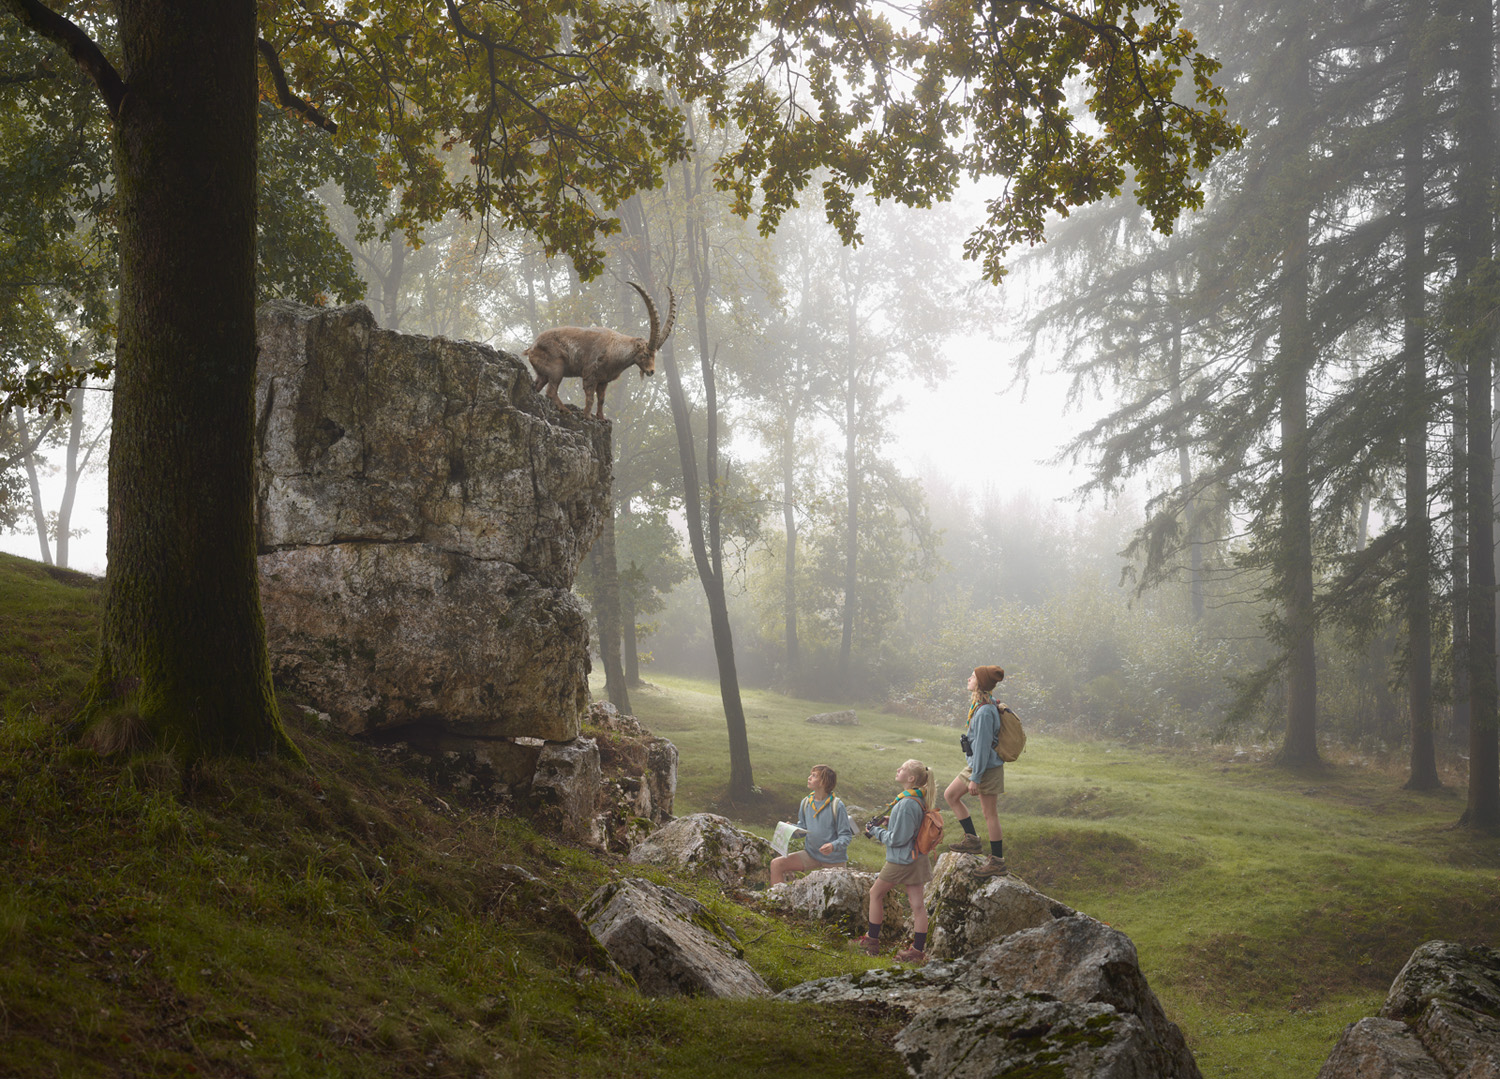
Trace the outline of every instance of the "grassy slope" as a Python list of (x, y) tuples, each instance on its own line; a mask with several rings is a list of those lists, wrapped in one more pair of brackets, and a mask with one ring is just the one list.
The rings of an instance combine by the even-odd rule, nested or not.
[[(162, 758), (102, 761), (54, 737), (88, 674), (96, 591), (87, 580), (0, 555), (0, 874), (0, 1075), (400, 1076), (735, 1075), (789, 1071), (793, 1060), (827, 1076), (903, 1075), (888, 1045), (894, 1018), (757, 1003), (643, 1000), (611, 976), (569, 912), (623, 866), (559, 845), (522, 823), (436, 796), (368, 751), (289, 716), (311, 773), (269, 762), (216, 764), (187, 785)], [(1373, 1011), (1410, 948), (1434, 935), (1487, 943), (1500, 939), (1496, 844), (1448, 829), (1461, 807), (1459, 794), (1404, 795), (1397, 777), (1347, 766), (1300, 778), (1217, 752), (1161, 754), (1050, 737), (1037, 723), (1002, 804), (1009, 862), (1034, 885), (1132, 935), (1151, 983), (1186, 1031), (1207, 1076), (1312, 1076), (1345, 1022)], [(916, 755), (947, 779), (961, 764), (953, 731), (863, 710), (860, 728), (809, 727), (806, 714), (844, 706), (747, 692), (752, 754), (763, 793), (750, 805), (720, 805), (728, 768), (716, 686), (665, 679), (634, 695), (635, 713), (682, 750), (678, 812), (715, 808), (761, 831), (794, 811), (810, 763), (833, 763), (848, 802), (871, 807), (892, 794), (895, 766)], [(735, 925), (749, 959), (774, 987), (872, 965), (838, 939), (761, 917), (701, 881), (674, 881)], [(875, 866), (880, 849), (858, 839), (855, 860)], [(543, 878), (532, 886), (511, 865)]]
[[(1312, 776), (1289, 774), (1225, 748), (1162, 752), (1060, 739), (1034, 721), (1025, 755), (1009, 769), (1001, 810), (1008, 862), (1016, 873), (1049, 894), (1122, 929), (1135, 940), (1148, 980), (1186, 1032), (1206, 1076), (1314, 1076), (1345, 1024), (1377, 1010), (1392, 979), (1415, 945), (1435, 936), (1491, 945), (1500, 940), (1500, 843), (1452, 828), (1464, 805), (1459, 788), (1419, 795), (1399, 790), (1403, 777), (1364, 765), (1334, 765)], [(761, 829), (794, 811), (809, 765), (822, 762), (838, 769), (840, 793), (852, 804), (875, 805), (894, 791), (890, 776), (908, 755), (925, 760), (944, 784), (963, 765), (953, 730), (862, 709), (857, 729), (806, 725), (806, 714), (848, 706), (843, 702), (802, 702), (753, 691), (745, 694), (756, 779), (766, 794), (753, 805), (728, 807), (713, 800), (727, 780), (726, 742), (715, 685), (661, 677), (658, 685), (632, 694), (635, 713), (682, 750), (679, 811), (715, 808)], [(868, 865), (878, 864), (879, 847), (857, 839), (852, 854)]]
[[(555, 843), (526, 825), (434, 794), (368, 750), (290, 717), (310, 772), (271, 761), (222, 763), (205, 768), (186, 786), (170, 762), (150, 754), (108, 761), (61, 743), (55, 735), (87, 674), (97, 588), (76, 576), (59, 580), (33, 563), (0, 555), (0, 655), (4, 660), (0, 721), (0, 1032), (0, 1077), (81, 1076), (731, 1076), (778, 1072), (790, 1053), (823, 1074), (904, 1075), (890, 1042), (900, 1021), (875, 1009), (856, 1014), (773, 1003), (646, 1000), (613, 975), (571, 911), (624, 867)], [(735, 928), (748, 958), (774, 987), (872, 965), (840, 939), (755, 914), (705, 882), (644, 874), (694, 894)]]

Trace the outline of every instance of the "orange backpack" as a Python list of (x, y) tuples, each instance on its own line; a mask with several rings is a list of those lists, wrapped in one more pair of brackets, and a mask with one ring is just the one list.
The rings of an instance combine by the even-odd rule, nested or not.
[(942, 839), (944, 827), (941, 811), (934, 809), (924, 809), (923, 817), (919, 825), (914, 841), (913, 849), (916, 854), (926, 854), (935, 849)]

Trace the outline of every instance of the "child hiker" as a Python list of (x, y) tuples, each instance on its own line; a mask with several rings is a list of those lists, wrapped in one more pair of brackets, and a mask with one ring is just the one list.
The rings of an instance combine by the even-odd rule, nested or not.
[(897, 769), (896, 778), (902, 789), (891, 805), (887, 816), (870, 822), (864, 830), (866, 835), (886, 846), (886, 861), (869, 894), (869, 931), (856, 942), (869, 955), (878, 955), (886, 894), (896, 887), (904, 888), (913, 914), (915, 934), (914, 945), (895, 954), (898, 961), (924, 963), (928, 920), (923, 893), (925, 883), (932, 879), (932, 868), (927, 854), (917, 854), (913, 847), (919, 826), (930, 802), (933, 779), (932, 771), (921, 761), (908, 760)]
[(999, 712), (991, 694), (996, 685), (1005, 677), (1000, 666), (988, 665), (974, 668), (966, 684), (971, 696), (967, 725), (960, 740), (968, 765), (954, 778), (943, 794), (965, 833), (958, 842), (948, 845), (947, 850), (967, 854), (981, 854), (983, 849), (964, 799), (965, 795), (977, 795), (987, 828), (991, 856), (974, 872), (978, 876), (1005, 876), (1009, 873), (1003, 856), (1003, 838), (998, 816), (998, 795), (1004, 792), (1004, 765), (994, 748), (1000, 722)]
[(847, 864), (847, 849), (855, 834), (843, 801), (834, 797), (837, 775), (833, 768), (819, 764), (812, 768), (806, 780), (811, 793), (801, 801), (797, 825), (806, 835), (804, 849), (773, 859), (769, 868), (771, 885), (783, 883), (789, 873), (801, 872), (828, 866), (841, 866)]

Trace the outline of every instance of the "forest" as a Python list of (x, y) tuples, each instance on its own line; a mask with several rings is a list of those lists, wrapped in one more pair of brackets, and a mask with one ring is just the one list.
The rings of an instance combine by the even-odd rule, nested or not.
[[(754, 787), (741, 684), (938, 716), (954, 711), (969, 666), (997, 661), (1013, 673), (1012, 706), (1041, 725), (1159, 744), (1245, 739), (1274, 744), (1282, 766), (1314, 769), (1330, 740), (1405, 759), (1411, 789), (1438, 787), (1440, 755), (1468, 762), (1466, 826), (1500, 829), (1496, 656), (1495, 11), (1475, 0), (1209, 4), (539, 4), (303, 5), (222, 3), (239, 39), (204, 50), (205, 24), (168, 26), (167, 5), (5, 2), (0, 35), (0, 525), (66, 567), (80, 482), (108, 464), (110, 589), (94, 706), (124, 691), (159, 703), (145, 718), (186, 756), (282, 745), (258, 633), (242, 480), (249, 438), (243, 414), (254, 302), (280, 296), (322, 306), (364, 300), (385, 329), (486, 342), (518, 353), (553, 325), (641, 328), (645, 314), (631, 281), (672, 300), (676, 319), (652, 380), (621, 379), (608, 397), (615, 458), (614, 513), (577, 586), (592, 605), (608, 696), (622, 709), (655, 668), (718, 679), (729, 735), (731, 792)], [(1078, 491), (1019, 492), (1004, 482), (1008, 460), (1029, 456), (978, 403), (954, 424), (997, 425), (993, 460), (973, 476), (902, 467), (903, 402), (943, 384), (964, 341), (997, 341), (991, 389), (1062, 377), (1095, 414), (1055, 416), (1088, 479)], [(168, 546), (208, 585), (191, 593), (161, 581)], [(191, 695), (218, 703), (210, 726), (187, 724)], [(207, 294), (239, 305), (212, 320), (201, 316)], [(166, 539), (149, 522), (193, 519)]]

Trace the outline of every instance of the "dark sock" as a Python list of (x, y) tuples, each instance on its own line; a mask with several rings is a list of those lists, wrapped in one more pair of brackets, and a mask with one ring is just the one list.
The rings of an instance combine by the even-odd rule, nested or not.
[(878, 941), (881, 933), (882, 925), (875, 923), (871, 923), (867, 934), (870, 938)]
[(925, 944), (927, 935), (926, 932), (917, 932), (915, 935), (914, 946), (917, 951), (925, 951)]
[(972, 819), (972, 817), (965, 817), (958, 820), (964, 832), (969, 835), (977, 835)]
[(990, 843), (992, 856), (999, 858), (1003, 858), (1003, 840), (995, 840)]

